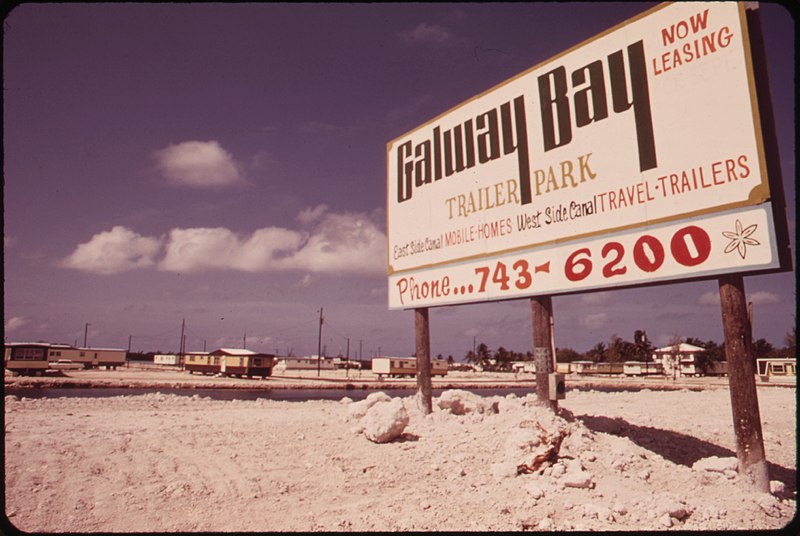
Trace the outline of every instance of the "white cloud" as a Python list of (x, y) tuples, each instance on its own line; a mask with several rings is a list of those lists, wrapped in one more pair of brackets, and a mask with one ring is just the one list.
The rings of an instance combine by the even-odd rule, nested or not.
[(229, 152), (223, 149), (217, 141), (188, 141), (168, 146), (153, 153), (158, 168), (168, 183), (175, 185), (202, 188), (213, 188), (230, 186), (238, 184), (243, 180), (238, 166)]
[[(360, 213), (328, 213), (325, 204), (301, 211), (297, 218), (304, 223), (316, 223), (311, 232), (275, 227), (261, 228), (248, 235), (242, 235), (224, 227), (210, 228), (176, 228), (171, 230), (166, 239), (142, 236), (122, 226), (95, 235), (86, 243), (78, 245), (74, 252), (61, 262), (60, 266), (94, 273), (108, 275), (138, 268), (154, 266), (163, 271), (190, 273), (211, 270), (230, 270), (250, 272), (284, 271), (293, 270), (315, 273), (353, 273), (373, 275), (385, 274), (386, 264), (386, 236), (375, 223), (376, 218)], [(164, 254), (159, 262), (156, 258), (164, 246)]]
[(779, 295), (766, 291), (756, 291), (746, 295), (748, 302), (751, 302), (756, 305), (765, 304), (781, 303), (783, 301)]
[[(777, 294), (766, 291), (756, 291), (751, 293), (746, 293), (745, 297), (747, 302), (751, 302), (755, 305), (782, 303), (781, 297)], [(720, 306), (720, 297), (719, 292), (710, 291), (699, 296), (697, 303), (701, 305), (707, 305)]]
[[(330, 273), (343, 272), (369, 274), (379, 274), (385, 272), (386, 252), (386, 237), (368, 217), (362, 214), (340, 214), (330, 213), (325, 215), (310, 234), (283, 228), (271, 227), (257, 230), (249, 236), (241, 236), (225, 228), (172, 229), (166, 247), (166, 254), (159, 267), (162, 271), (195, 272), (213, 269), (228, 269), (252, 272), (298, 270), (316, 273)], [(304, 210), (302, 219), (309, 221), (313, 213), (318, 212), (318, 208)]]
[(6, 321), (4, 328), (5, 328), (5, 332), (11, 332), (22, 326), (28, 322), (24, 317), (13, 317)]
[(384, 233), (364, 215), (347, 213), (341, 214), (330, 213), (325, 216), (302, 246), (287, 263), (295, 268), (318, 272), (329, 272), (384, 273), (386, 268), (386, 238)]
[(700, 305), (713, 305), (720, 306), (720, 296), (718, 292), (711, 291), (701, 294), (698, 298), (697, 303)]
[(613, 295), (613, 292), (604, 291), (599, 292), (591, 292), (581, 295), (580, 299), (582, 304), (589, 305), (596, 305), (608, 303), (611, 299)]
[(305, 274), (300, 280), (295, 283), (294, 288), (308, 288), (314, 283), (316, 278), (310, 274)]
[(320, 219), (327, 210), (327, 205), (321, 204), (315, 207), (309, 207), (303, 210), (298, 214), (297, 218), (302, 224), (307, 225), (314, 223), (320, 220)]
[(130, 270), (154, 265), (154, 259), (161, 249), (161, 239), (142, 236), (122, 226), (115, 226), (109, 231), (101, 232), (93, 236), (88, 242), (78, 245), (74, 252), (61, 261), (61, 266), (97, 274), (108, 275)]
[(593, 314), (587, 314), (580, 319), (580, 324), (589, 329), (595, 329), (603, 326), (608, 325), (609, 321), (607, 313), (597, 313)]
[(452, 41), (454, 37), (450, 30), (440, 25), (422, 22), (413, 29), (399, 34), (400, 39), (408, 44), (429, 43), (435, 43), (440, 44)]
[(255, 231), (248, 239), (243, 239), (227, 228), (206, 228), (174, 229), (170, 232), (166, 248), (166, 254), (159, 266), (160, 270), (180, 272), (196, 272), (211, 269), (230, 269), (253, 272), (278, 268), (282, 262), (281, 253), (290, 253), (296, 249), (303, 237), (300, 233), (285, 229), (271, 227)]

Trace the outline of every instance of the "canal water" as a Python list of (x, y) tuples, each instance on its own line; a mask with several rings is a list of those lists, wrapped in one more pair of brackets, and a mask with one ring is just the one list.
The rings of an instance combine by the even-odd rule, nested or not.
[[(355, 401), (364, 399), (376, 389), (274, 389), (270, 390), (258, 389), (214, 389), (192, 388), (13, 388), (5, 387), (4, 396), (13, 395), (22, 398), (34, 399), (41, 398), (77, 397), (94, 398), (141, 395), (151, 393), (157, 393), (191, 397), (196, 395), (222, 401), (263, 399), (281, 401), (340, 400), (346, 396)], [(533, 387), (527, 388), (493, 388), (463, 389), (485, 397), (504, 396), (513, 393), (520, 397), (536, 392)], [(392, 397), (402, 397), (415, 395), (416, 389), (382, 389), (383, 392)], [(432, 389), (432, 396), (437, 397), (446, 389)]]
[[(182, 388), (117, 388), (97, 387), (93, 388), (63, 387), (48, 387), (24, 388), (4, 387), (4, 395), (14, 395), (20, 398), (36, 399), (41, 398), (77, 397), (94, 398), (141, 395), (151, 393), (160, 393), (191, 397), (195, 395), (221, 401), (238, 400), (252, 400), (263, 399), (281, 401), (338, 400), (347, 397), (355, 401), (362, 400), (377, 389), (246, 389)], [(536, 393), (535, 385), (525, 387), (501, 388), (459, 388), (484, 397), (514, 395), (521, 397)], [(573, 391), (594, 391), (607, 392), (638, 391), (643, 388), (638, 386), (599, 385), (569, 385), (566, 393)], [(416, 388), (404, 389), (379, 389), (392, 397), (403, 397), (415, 395)], [(433, 388), (432, 397), (439, 397), (443, 391), (452, 389)], [(647, 386), (652, 390), (674, 390), (666, 386)]]

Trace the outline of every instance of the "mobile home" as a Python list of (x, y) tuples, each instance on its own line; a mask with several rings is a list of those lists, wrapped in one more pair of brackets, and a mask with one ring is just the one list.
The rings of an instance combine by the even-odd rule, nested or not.
[(154, 364), (172, 366), (176, 366), (180, 364), (180, 356), (176, 354), (155, 354), (153, 357)]
[(51, 346), (49, 343), (4, 343), (4, 366), (6, 370), (22, 375), (42, 375), (49, 367), (49, 359), (48, 352)]
[(786, 383), (796, 383), (796, 360), (791, 358), (762, 358), (757, 360), (757, 373), (760, 379), (765, 382)]
[(246, 349), (221, 348), (209, 353), (211, 358), (219, 358), (220, 373), (230, 376), (260, 376), (264, 378), (271, 376), (275, 361), (274, 354), (257, 353)]
[(50, 357), (53, 362), (59, 358), (64, 359), (68, 359), (76, 363), (81, 363), (87, 369), (103, 366), (107, 369), (116, 369), (117, 366), (125, 366), (128, 351), (120, 349), (98, 348), (77, 348), (64, 345), (51, 345)]
[(317, 370), (318, 368), (321, 370), (335, 370), (335, 365), (334, 360), (323, 357), (320, 360), (319, 356), (313, 355), (314, 356), (302, 357), (285, 357), (281, 359), (281, 363), (285, 371), (300, 370)]
[(69, 345), (40, 342), (38, 343), (5, 343), (5, 368), (23, 374), (39, 374), (50, 367), (49, 362), (69, 362), (80, 364), (85, 368), (92, 368), (102, 366), (109, 368), (115, 368), (126, 363), (127, 351), (119, 349), (89, 348), (77, 348)]
[(663, 363), (635, 361), (627, 361), (623, 363), (623, 374), (627, 376), (651, 376), (664, 375)]
[[(389, 377), (412, 377), (416, 376), (417, 370), (416, 358), (412, 357), (378, 357), (372, 359), (371, 370), (381, 378), (385, 375)], [(441, 360), (431, 359), (431, 376), (443, 376), (447, 374), (448, 368), (447, 360)]]
[(185, 354), (184, 359), (184, 369), (191, 374), (197, 372), (203, 374), (216, 374), (220, 372), (219, 357), (217, 356), (212, 357), (207, 352), (190, 352)]

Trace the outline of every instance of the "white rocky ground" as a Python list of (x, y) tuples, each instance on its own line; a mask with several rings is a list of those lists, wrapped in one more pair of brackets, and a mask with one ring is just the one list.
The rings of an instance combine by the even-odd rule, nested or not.
[(535, 396), (482, 397), (454, 389), (434, 399), (434, 413), (423, 417), (414, 395), (392, 399), (378, 392), (359, 402), (214, 401), (206, 398), (157, 394), (105, 398), (5, 399), (5, 496), (7, 518), (20, 530), (42, 532), (190, 531), (563, 530), (650, 530), (771, 529), (792, 524), (796, 511), (796, 408), (794, 388), (758, 388), (773, 494), (757, 493), (747, 486), (737, 474), (728, 390), (658, 392), (569, 392), (558, 417), (535, 403)]

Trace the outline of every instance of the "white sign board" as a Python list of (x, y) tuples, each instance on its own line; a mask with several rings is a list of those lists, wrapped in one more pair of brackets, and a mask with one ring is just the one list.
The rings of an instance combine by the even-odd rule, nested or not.
[(389, 143), (387, 219), (390, 308), (411, 308), (502, 299), (701, 277), (714, 274), (779, 268), (778, 256), (743, 3), (684, 3), (662, 5), (507, 81)]

